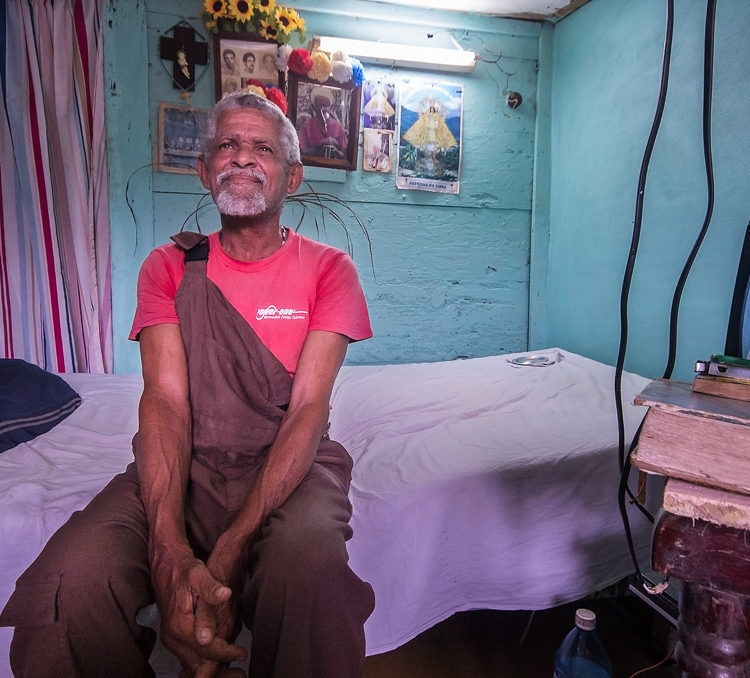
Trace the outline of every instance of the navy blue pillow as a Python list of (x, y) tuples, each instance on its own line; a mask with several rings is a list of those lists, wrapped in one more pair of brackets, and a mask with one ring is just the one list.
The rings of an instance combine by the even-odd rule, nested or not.
[(28, 441), (49, 430), (73, 412), (81, 404), (81, 397), (61, 378), (21, 359), (0, 359), (0, 454), (20, 443)]

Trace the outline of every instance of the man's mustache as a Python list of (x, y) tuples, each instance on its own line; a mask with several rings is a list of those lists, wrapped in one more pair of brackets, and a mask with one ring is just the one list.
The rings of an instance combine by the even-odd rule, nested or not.
[(217, 181), (220, 185), (230, 178), (237, 177), (248, 178), (258, 182), (262, 185), (265, 185), (266, 181), (265, 176), (258, 172), (250, 169), (243, 170), (239, 169), (231, 169), (223, 172), (218, 175)]

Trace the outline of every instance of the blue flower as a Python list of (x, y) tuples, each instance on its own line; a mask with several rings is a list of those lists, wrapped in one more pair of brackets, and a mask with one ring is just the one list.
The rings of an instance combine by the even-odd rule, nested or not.
[(351, 58), (352, 70), (352, 81), (355, 87), (361, 86), (364, 80), (364, 76), (363, 67), (360, 61), (355, 58)]

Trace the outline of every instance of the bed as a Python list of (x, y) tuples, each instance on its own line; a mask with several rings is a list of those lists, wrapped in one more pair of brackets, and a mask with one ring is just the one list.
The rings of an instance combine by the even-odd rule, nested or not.
[[(533, 610), (552, 607), (601, 590), (633, 572), (617, 501), (619, 475), (612, 367), (555, 347), (533, 354), (511, 354), (439, 363), (374, 366), (344, 366), (336, 382), (332, 399), (332, 437), (345, 445), (355, 460), (351, 492), (354, 536), (348, 548), (353, 569), (375, 589), (377, 608), (366, 624), (367, 654), (391, 651), (456, 612), (476, 608)], [(132, 460), (130, 441), (136, 427), (136, 408), (142, 384), (139, 375), (61, 375), (82, 400), (80, 406), (49, 430), (0, 454), (0, 607), (5, 604), (17, 579), (54, 530)], [(650, 380), (625, 372), (622, 383), (627, 439), (633, 435), (646, 409), (629, 404)], [(651, 525), (633, 514), (631, 521), (638, 553), (647, 559)], [(0, 678), (10, 678), (7, 658), (11, 629), (0, 629)], [(154, 657), (159, 675), (170, 675), (169, 657)]]

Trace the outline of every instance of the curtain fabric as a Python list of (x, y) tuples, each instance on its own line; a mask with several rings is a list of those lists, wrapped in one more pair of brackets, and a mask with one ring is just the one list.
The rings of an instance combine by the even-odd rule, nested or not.
[(113, 367), (111, 291), (102, 36), (102, 0), (11, 0), (0, 9), (0, 85), (3, 105), (0, 114), (0, 357), (19, 358), (56, 372), (111, 372)]

